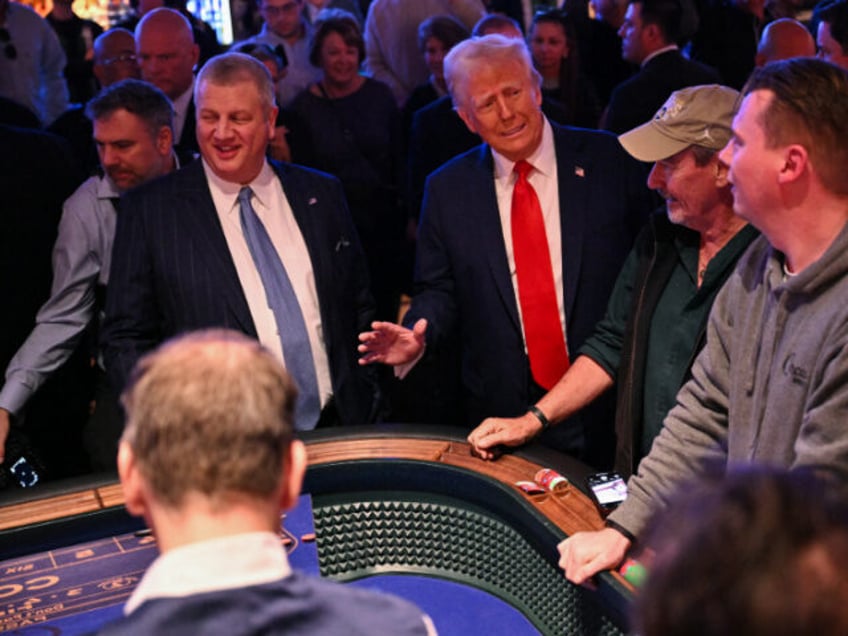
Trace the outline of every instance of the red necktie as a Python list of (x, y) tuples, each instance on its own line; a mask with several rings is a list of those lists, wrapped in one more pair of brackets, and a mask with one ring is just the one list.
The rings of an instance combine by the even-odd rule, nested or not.
[(533, 167), (523, 160), (516, 163), (514, 169), (518, 176), (513, 190), (511, 217), (512, 238), (519, 297), (531, 372), (536, 383), (547, 390), (552, 388), (569, 367), (569, 360), (559, 313), (550, 255), (542, 213), (537, 194), (526, 178)]

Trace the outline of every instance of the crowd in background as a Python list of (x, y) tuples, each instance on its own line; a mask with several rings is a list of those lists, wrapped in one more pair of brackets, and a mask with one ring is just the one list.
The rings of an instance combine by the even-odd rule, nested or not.
[[(113, 174), (95, 142), (84, 105), (106, 87), (131, 77), (159, 87), (174, 107), (174, 153), (183, 167), (197, 157), (193, 92), (195, 73), (213, 56), (228, 49), (257, 57), (271, 73), (280, 110), (267, 156), (328, 172), (340, 180), (366, 259), (377, 319), (397, 322), (403, 299), (412, 294), (418, 220), (427, 176), (452, 157), (481, 143), (454, 110), (441, 61), (454, 45), (468, 38), (495, 32), (525, 39), (540, 79), (543, 111), (555, 123), (621, 133), (650, 119), (671, 92), (690, 85), (719, 83), (739, 89), (753, 68), (775, 58), (816, 54), (838, 64), (844, 62), (848, 38), (844, 2), (824, 2), (815, 7), (786, 2), (765, 3), (760, 0), (651, 0), (630, 4), (623, 0), (574, 1), (558, 7), (540, 2), (460, 0), (262, 0), (232, 4), (234, 42), (222, 46), (214, 29), (179, 0), (140, 0), (128, 10), (114, 3), (95, 21), (77, 16), (68, 0), (56, 0), (46, 18), (13, 0), (0, 0), (0, 124), (4, 137), (0, 180), (12, 194), (2, 222), (2, 297), (9, 299), (0, 357), (8, 378), (0, 398), (0, 414), (22, 424), (57, 476), (84, 471), (88, 464), (80, 444), (95, 402), (99, 356), (97, 327), (103, 291), (93, 284), (91, 306), (76, 328), (39, 360), (33, 373), (16, 354), (32, 329), (39, 308), (56, 288), (63, 255), (52, 251), (63, 203), (85, 177)], [(382, 415), (391, 420), (465, 424), (455, 349), (446, 345), (439, 356), (427, 356), (406, 383), (384, 373), (387, 400)], [(192, 37), (182, 37), (161, 6), (185, 17)], [(109, 261), (98, 264), (105, 288)], [(51, 320), (69, 321), (60, 310)]]

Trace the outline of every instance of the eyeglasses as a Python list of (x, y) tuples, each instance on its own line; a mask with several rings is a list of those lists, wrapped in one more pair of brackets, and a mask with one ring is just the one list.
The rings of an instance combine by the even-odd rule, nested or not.
[(9, 32), (6, 28), (0, 28), (0, 43), (4, 43), (3, 51), (7, 59), (13, 60), (17, 58), (17, 51), (15, 47), (11, 42), (11, 36)]
[(135, 54), (131, 53), (124, 53), (117, 56), (111, 58), (107, 58), (102, 60), (102, 64), (107, 65), (112, 65), (118, 63), (131, 63), (135, 64), (137, 62), (137, 58)]

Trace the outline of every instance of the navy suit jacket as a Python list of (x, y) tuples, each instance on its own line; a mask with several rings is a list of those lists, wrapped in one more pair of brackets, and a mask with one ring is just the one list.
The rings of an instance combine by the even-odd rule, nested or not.
[(620, 84), (613, 90), (603, 124), (603, 128), (616, 134), (624, 133), (650, 120), (673, 92), (685, 87), (709, 84), (720, 83), (719, 73), (713, 68), (686, 58), (678, 51), (673, 50), (661, 54), (652, 59), (637, 73)]
[[(487, 144), (461, 155), (433, 173), (427, 181), (418, 246), (415, 296), (404, 322), (409, 326), (422, 317), (428, 318), (427, 345), (435, 351), (453, 330), (457, 330), (461, 347), (461, 372), (467, 417), (471, 426), (490, 416), (510, 417), (523, 414), (539, 396), (534, 394), (496, 200), (493, 157)], [(604, 314), (609, 294), (636, 234), (656, 203), (645, 184), (645, 168), (626, 154), (612, 134), (553, 125), (558, 170), (567, 343), (573, 357)], [(612, 398), (577, 416), (593, 421), (587, 426), (559, 426), (548, 432), (547, 443), (564, 451), (575, 452), (599, 464), (611, 460), (614, 443), (612, 428)]]
[[(255, 338), (257, 334), (204, 174), (202, 162), (196, 160), (184, 168), (131, 191), (122, 198), (115, 238), (102, 340), (105, 363), (115, 388), (121, 389), (138, 358), (172, 335), (191, 330), (213, 327), (232, 328)], [(302, 167), (272, 162), (305, 241), (313, 267), (336, 407), (344, 424), (365, 424), (374, 417), (378, 394), (373, 371), (357, 364), (358, 333), (370, 326), (373, 309), (364, 257), (339, 183), (334, 177)]]
[(180, 162), (180, 165), (186, 165), (192, 161), (199, 152), (199, 148), (196, 136), (196, 111), (193, 95), (188, 104), (183, 130), (179, 140), (175, 140), (174, 150)]

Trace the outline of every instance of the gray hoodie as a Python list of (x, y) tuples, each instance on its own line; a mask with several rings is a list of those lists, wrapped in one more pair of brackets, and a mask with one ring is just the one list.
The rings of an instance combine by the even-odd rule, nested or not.
[(693, 365), (692, 379), (680, 389), (676, 405), (669, 413), (649, 455), (641, 463), (629, 483), (629, 497), (609, 519), (638, 537), (654, 511), (664, 504), (676, 488), (702, 474), (708, 466), (755, 462), (784, 467), (811, 466), (828, 471), (843, 479), (848, 477), (848, 275), (848, 228), (847, 224), (821, 258), (795, 276), (784, 275), (784, 257), (762, 237), (753, 243), (716, 299), (709, 321), (706, 346)]

